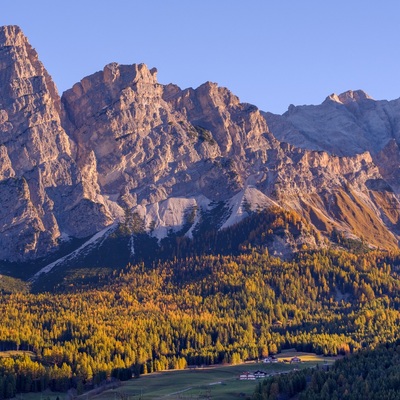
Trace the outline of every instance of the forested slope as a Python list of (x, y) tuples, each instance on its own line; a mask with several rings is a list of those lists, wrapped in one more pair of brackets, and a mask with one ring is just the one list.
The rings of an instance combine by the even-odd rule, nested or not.
[(253, 400), (274, 400), (280, 398), (291, 398), (296, 395), (299, 400), (362, 400), (366, 399), (375, 400), (383, 399), (388, 400), (396, 400), (400, 398), (400, 371), (398, 367), (400, 359), (400, 344), (398, 340), (391, 344), (381, 345), (373, 350), (363, 350), (339, 360), (327, 371), (318, 368), (314, 370), (305, 370), (271, 378), (258, 385), (253, 396)]
[(182, 368), (189, 364), (206, 364), (254, 359), (291, 347), (328, 355), (343, 354), (367, 347), (374, 348), (378, 343), (394, 341), (399, 335), (400, 282), (396, 276), (400, 259), (398, 255), (374, 251), (358, 255), (341, 250), (302, 252), (293, 261), (283, 261), (257, 249), (250, 249), (244, 254), (233, 256), (210, 255), (156, 262), (152, 266), (132, 265), (109, 276), (98, 277), (97, 282), (79, 285), (78, 278), (61, 292), (36, 294), (22, 293), (5, 294), (1, 296), (0, 311), (2, 318), (0, 333), (2, 350), (31, 350), (37, 356), (32, 360), (26, 356), (22, 360), (0, 359), (4, 391), (11, 394), (10, 387), (20, 391), (41, 390), (48, 386), (59, 391), (75, 385), (81, 391), (86, 383), (99, 382), (112, 374), (119, 377), (127, 367), (137, 374), (172, 368)]

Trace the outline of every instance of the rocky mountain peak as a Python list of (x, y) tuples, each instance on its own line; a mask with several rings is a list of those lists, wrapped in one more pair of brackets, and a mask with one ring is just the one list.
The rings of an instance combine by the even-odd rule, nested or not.
[(156, 68), (149, 69), (145, 64), (121, 65), (115, 62), (109, 64), (104, 67), (103, 72), (103, 79), (106, 84), (112, 84), (116, 81), (122, 77), (122, 81), (125, 86), (129, 84), (129, 83), (134, 84), (140, 82), (148, 84), (156, 84), (157, 82), (156, 76), (157, 72)]
[[(366, 100), (374, 100), (367, 93), (361, 90), (355, 90), (357, 91), (349, 90), (345, 92), (344, 92), (339, 95), (338, 95), (334, 93), (330, 95), (326, 98), (325, 102), (333, 102), (342, 104), (346, 105), (350, 105), (353, 103), (358, 103), (362, 102)], [(293, 109), (296, 109), (296, 106), (292, 106)]]
[[(336, 93), (332, 93), (331, 95), (327, 96), (327, 97), (324, 102), (330, 102), (330, 101), (338, 103), (342, 103), (339, 97)], [(293, 110), (297, 108), (293, 105), (291, 105)]]
[[(1, 84), (0, 99), (0, 143), (5, 149), (17, 177), (42, 165), (58, 164), (61, 153), (67, 158), (71, 156), (71, 144), (61, 126), (59, 111), (60, 111), (60, 99), (55, 86), (49, 75), (38, 58), (37, 54), (19, 28), (15, 26), (7, 26), (0, 29), (0, 80)], [(48, 184), (53, 184), (58, 178), (56, 171), (46, 171), (43, 166), (42, 175)]]
[(27, 43), (27, 39), (22, 32), (22, 31), (19, 26), (13, 25), (9, 25), (11, 26), (1, 26), (0, 29), (0, 47), (9, 46), (21, 46)]
[[(110, 117), (111, 107), (123, 108), (126, 102), (130, 102), (134, 93), (142, 93), (148, 91), (149, 87), (154, 88), (157, 83), (156, 76), (157, 69), (149, 70), (145, 64), (121, 65), (117, 63), (111, 63), (105, 66), (103, 70), (84, 78), (63, 94), (63, 99), (64, 109), (67, 119), (72, 123), (75, 128), (79, 128), (86, 124), (87, 120), (93, 118), (96, 113), (106, 112)], [(81, 110), (79, 113), (70, 112), (77, 107)], [(158, 95), (161, 96), (160, 89)]]
[(358, 90), (354, 91), (350, 90), (343, 93), (338, 96), (339, 100), (344, 104), (346, 104), (354, 102), (361, 102), (367, 100), (374, 100), (367, 93), (362, 90)]
[[(256, 107), (244, 104), (226, 88), (221, 88), (215, 83), (207, 82), (196, 89), (181, 89), (175, 85), (160, 85), (156, 79), (156, 69), (149, 69), (144, 65), (119, 65), (114, 63), (106, 66), (103, 70), (85, 78), (62, 95), (64, 127), (78, 147), (77, 162), (82, 166), (94, 157), (100, 190), (116, 203), (111, 207), (118, 213), (118, 207), (144, 205), (162, 201), (171, 196), (183, 195), (187, 192), (213, 199), (227, 198), (240, 188), (249, 173), (246, 168), (247, 160), (242, 157), (247, 152), (261, 152), (269, 143), (263, 135), (269, 132), (264, 119)], [(222, 190), (222, 186), (216, 183), (227, 169), (233, 174), (229, 185)], [(218, 178), (213, 168), (216, 163), (221, 167)], [(228, 162), (221, 159), (235, 154), (237, 158)]]
[[(0, 146), (1, 150), (0, 187), (0, 199), (7, 216), (2, 221), (0, 232), (0, 259), (16, 260), (36, 258), (58, 247), (58, 240), (63, 233), (84, 236), (95, 233), (103, 223), (79, 233), (76, 228), (76, 221), (72, 223), (73, 218), (65, 218), (65, 213), (68, 209), (71, 215), (83, 204), (94, 204), (88, 198), (82, 203), (85, 198), (83, 184), (73, 156), (75, 145), (66, 134), (60, 120), (61, 103), (56, 87), (34, 50), (20, 29), (15, 26), (7, 26), (0, 29)], [(104, 223), (104, 214), (99, 217)]]
[[(25, 79), (24, 87), (19, 90), (31, 90), (31, 92), (39, 92), (44, 84), (48, 92), (51, 97), (52, 103), (58, 114), (60, 110), (60, 98), (56, 87), (54, 83), (41, 62), (39, 61), (37, 52), (32, 47), (26, 37), (18, 26), (4, 26), (0, 28), (0, 69), (1, 73), (0, 82), (9, 82), (15, 87), (11, 87), (11, 92), (19, 86), (21, 78)], [(5, 91), (0, 92), (0, 100), (2, 95)], [(18, 91), (14, 94), (18, 95)]]

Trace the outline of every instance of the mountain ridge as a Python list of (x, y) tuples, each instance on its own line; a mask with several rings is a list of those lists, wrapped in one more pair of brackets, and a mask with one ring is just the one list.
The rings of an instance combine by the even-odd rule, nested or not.
[[(223, 202), (229, 205), (239, 193), (253, 193), (246, 198), (250, 210), (258, 208), (256, 199), (266, 198), (265, 202), (298, 212), (318, 231), (329, 240), (333, 229), (357, 237), (376, 247), (397, 248), (399, 235), (398, 192), (396, 182), (397, 171), (385, 149), (391, 142), (383, 143), (381, 152), (364, 151), (341, 157), (330, 154), (332, 148), (323, 143), (313, 150), (304, 149), (294, 139), (303, 138), (303, 144), (308, 142), (288, 116), (298, 113), (299, 108), (292, 108), (283, 116), (263, 113), (255, 106), (242, 102), (227, 89), (209, 81), (195, 89), (181, 89), (174, 84), (162, 85), (157, 82), (155, 68), (149, 69), (144, 64), (122, 65), (115, 63), (107, 64), (102, 70), (82, 79), (59, 97), (54, 84), (21, 30), (16, 27), (2, 27), (0, 31), (0, 101), (1, 165), (0, 200), (7, 211), (0, 214), (1, 229), (0, 234), (0, 260), (19, 261), (39, 259), (57, 250), (64, 237), (84, 238), (92, 236), (115, 223), (123, 222), (126, 209), (140, 216), (145, 230), (159, 239), (171, 229), (178, 229), (190, 207), (196, 207), (192, 232), (201, 217), (200, 210), (213, 202)], [(353, 115), (361, 110), (347, 110), (353, 104), (374, 101), (361, 93), (351, 92), (334, 105)], [(227, 217), (228, 225), (240, 220), (247, 213), (240, 203)], [(389, 149), (396, 154), (396, 140)], [(9, 137), (14, 137), (19, 147), (10, 142)], [(385, 155), (387, 168), (383, 169)], [(378, 111), (384, 113), (383, 105)]]

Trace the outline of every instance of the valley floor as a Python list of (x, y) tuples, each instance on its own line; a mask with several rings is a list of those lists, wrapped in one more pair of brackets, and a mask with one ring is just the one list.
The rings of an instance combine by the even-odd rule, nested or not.
[[(316, 355), (312, 353), (297, 352), (283, 352), (278, 355), (279, 363), (273, 364), (265, 364), (261, 362), (250, 362), (234, 365), (222, 365), (208, 366), (201, 368), (159, 372), (143, 375), (139, 378), (124, 382), (118, 388), (107, 390), (102, 393), (92, 396), (88, 393), (81, 395), (79, 399), (107, 400), (112, 399), (144, 399), (148, 400), (163, 399), (204, 399), (225, 400), (244, 397), (252, 395), (257, 385), (263, 379), (243, 381), (238, 379), (239, 375), (245, 371), (252, 372), (259, 370), (264, 371), (269, 375), (285, 373), (298, 369), (309, 368), (333, 363), (338, 357), (325, 357)], [(299, 365), (283, 362), (295, 356), (300, 357), (302, 361)]]

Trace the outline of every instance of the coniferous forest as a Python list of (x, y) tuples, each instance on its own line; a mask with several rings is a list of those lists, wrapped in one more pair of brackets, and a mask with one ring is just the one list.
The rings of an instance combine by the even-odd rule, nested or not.
[(278, 376), (265, 380), (257, 386), (253, 396), (253, 400), (271, 400), (281, 398), (290, 398), (296, 395), (299, 400), (362, 400), (366, 399), (375, 400), (396, 400), (400, 398), (400, 373), (399, 369), (400, 355), (400, 340), (393, 343), (379, 346), (373, 350), (365, 349), (350, 355), (338, 361), (327, 371), (319, 369), (298, 371), (294, 373)]
[[(130, 264), (120, 269), (76, 270), (52, 291), (32, 292), (19, 282), (20, 286), (4, 285), (0, 301), (0, 351), (19, 351), (13, 357), (0, 357), (0, 398), (11, 398), (18, 392), (41, 391), (47, 388), (59, 391), (75, 388), (78, 393), (111, 377), (121, 380), (147, 373), (169, 369), (181, 369), (194, 364), (236, 363), (261, 358), (287, 348), (327, 355), (356, 354), (356, 363), (381, 363), (379, 357), (393, 356), (393, 360), (387, 362), (387, 373), (393, 371), (390, 363), (398, 359), (398, 349), (394, 344), (382, 348), (381, 343), (395, 343), (400, 336), (400, 303), (399, 254), (376, 250), (361, 251), (342, 247), (298, 251), (290, 260), (272, 256), (261, 243), (262, 231), (266, 237), (287, 223), (299, 230), (299, 220), (284, 214), (268, 219), (259, 217), (260, 225), (250, 219), (233, 229), (244, 231), (244, 241), (237, 243), (239, 234), (234, 234), (234, 246), (227, 232), (221, 253), (207, 254), (189, 246), (185, 257), (162, 258)], [(343, 393), (337, 391), (336, 398), (345, 398), (343, 392), (351, 392), (358, 381), (350, 379), (346, 368), (352, 368), (346, 358), (328, 372), (316, 371), (301, 398), (308, 399), (331, 398), (335, 381), (342, 381)], [(281, 383), (266, 381), (254, 395), (261, 399), (278, 398)], [(291, 384), (298, 391), (305, 389), (303, 376), (297, 376)], [(367, 385), (360, 394), (372, 389), (367, 379), (359, 385)], [(388, 391), (396, 389), (397, 375), (393, 375), (393, 385), (388, 387)]]

